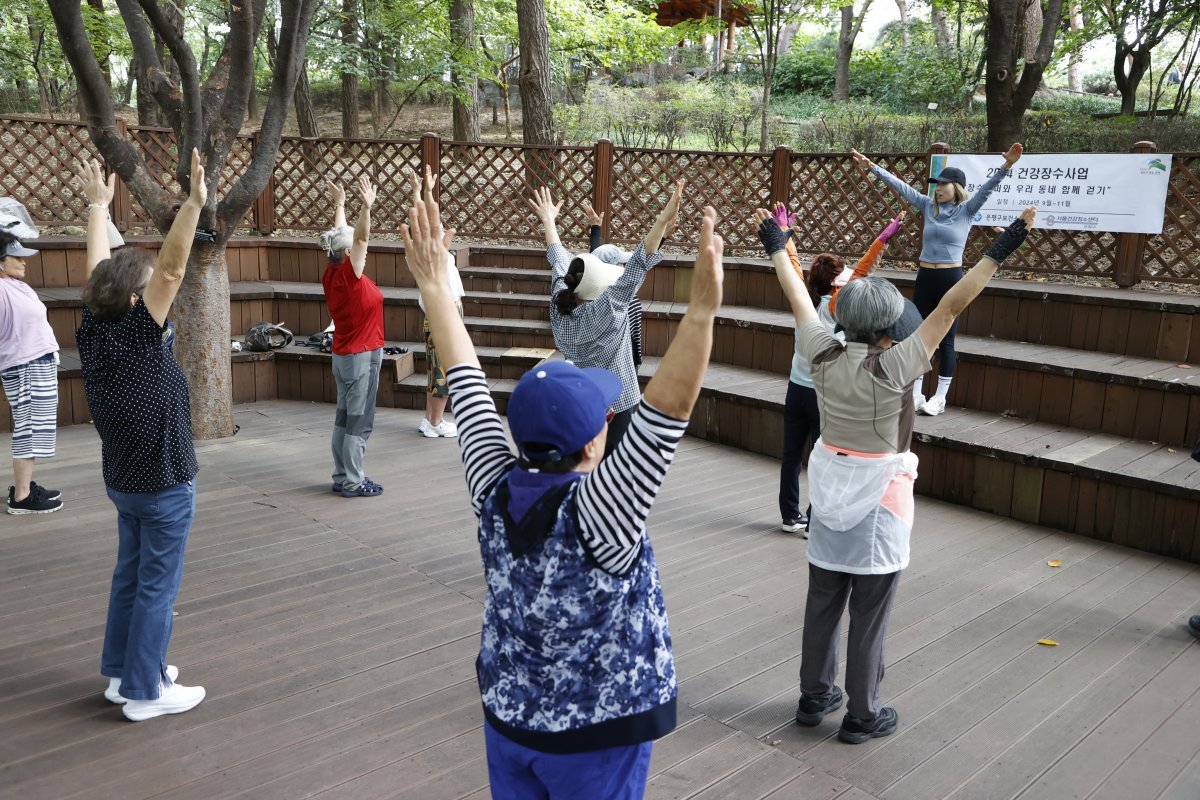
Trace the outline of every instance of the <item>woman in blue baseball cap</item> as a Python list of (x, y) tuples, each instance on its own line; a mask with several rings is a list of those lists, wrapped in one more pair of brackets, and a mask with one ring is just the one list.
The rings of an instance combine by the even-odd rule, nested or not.
[(403, 234), (407, 262), (424, 297), (431, 328), (445, 361), (471, 503), (479, 519), (478, 537), (487, 586), (477, 675), (483, 702), (484, 734), (493, 799), (580, 797), (631, 800), (643, 798), (653, 741), (675, 728), (677, 687), (664, 601), (646, 520), (697, 398), (711, 349), (714, 319), (722, 298), (722, 241), (713, 234), (716, 212), (706, 208), (689, 303), (672, 343), (632, 414), (627, 432), (611, 455), (604, 456), (613, 410), (627, 387), (614, 373), (561, 361), (541, 364), (521, 378), (508, 403), (509, 427), (518, 452), (511, 449), (475, 351), (447, 288), (445, 256), (453, 231), (443, 232), (428, 170), (424, 192), (415, 198)]
[[(851, 155), (859, 165), (882, 180), (924, 218), (922, 249), (912, 300), (924, 318), (931, 314), (945, 295), (963, 276), (963, 251), (976, 213), (1023, 153), (1023, 145), (1015, 142), (1004, 155), (1003, 169), (996, 171), (972, 197), (965, 189), (966, 177), (962, 170), (954, 167), (945, 167), (937, 176), (928, 179), (928, 183), (936, 186), (932, 198), (910, 186), (857, 151), (851, 149)], [(928, 416), (944, 413), (948, 393), (956, 367), (955, 336), (957, 325), (955, 321), (939, 344), (938, 384), (935, 393), (926, 402), (919, 379), (913, 386), (914, 401), (918, 410)]]

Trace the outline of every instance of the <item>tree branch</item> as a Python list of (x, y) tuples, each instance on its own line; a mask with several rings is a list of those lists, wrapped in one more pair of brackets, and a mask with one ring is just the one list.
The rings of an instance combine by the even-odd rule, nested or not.
[(259, 144), (248, 167), (219, 203), (217, 219), (222, 235), (227, 237), (265, 187), (273, 172), (278, 153), (282, 130), (288, 114), (295, 87), (304, 59), (311, 18), (319, 0), (280, 0), (280, 14), (281, 26), (278, 51), (271, 89), (260, 130)]
[(182, 86), (182, 112), (176, 130), (178, 137), (178, 163), (176, 171), (176, 178), (186, 193), (190, 188), (190, 155), (193, 148), (202, 149), (205, 138), (203, 122), (203, 106), (200, 93), (199, 70), (195, 57), (181, 30), (177, 30), (156, 0), (137, 0), (153, 30), (164, 42), (179, 67)]
[(176, 130), (180, 129), (182, 116), (182, 97), (179, 89), (164, 69), (153, 42), (151, 32), (136, 0), (115, 0), (130, 38), (135, 58), (139, 68), (137, 79), (154, 99), (166, 117), (169, 125)]
[[(228, 56), (228, 81), (220, 93), (221, 104), (206, 141), (206, 155), (208, 163), (224, 165), (246, 118), (250, 93), (253, 89), (254, 73), (254, 44), (261, 27), (262, 16), (265, 12), (266, 0), (243, 0), (240, 5), (230, 6), (230, 27), (222, 57)], [(219, 178), (219, 170), (212, 170), (209, 175), (210, 189), (214, 189)], [(214, 83), (212, 96), (215, 100), (219, 85)], [(210, 196), (215, 196), (215, 192), (210, 190)]]

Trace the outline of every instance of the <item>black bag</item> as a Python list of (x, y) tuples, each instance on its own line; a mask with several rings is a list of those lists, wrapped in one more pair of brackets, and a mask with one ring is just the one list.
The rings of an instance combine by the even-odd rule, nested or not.
[(276, 324), (267, 322), (261, 322), (252, 326), (247, 333), (245, 339), (245, 348), (250, 351), (257, 352), (264, 352), (288, 346), (293, 342), (293, 334), (280, 323)]

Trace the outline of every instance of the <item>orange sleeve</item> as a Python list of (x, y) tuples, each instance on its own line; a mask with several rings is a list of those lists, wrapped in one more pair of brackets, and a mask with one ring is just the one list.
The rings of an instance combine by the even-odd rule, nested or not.
[(786, 252), (791, 262), (793, 267), (803, 282), (804, 277), (803, 271), (794, 242), (789, 236), (786, 246)]
[[(876, 265), (887, 244), (878, 238), (873, 241), (868, 250), (860, 259), (856, 265), (853, 273), (846, 283), (868, 276)], [(829, 309), (833, 314), (836, 310), (836, 297), (841, 287), (835, 287), (831, 296)]]

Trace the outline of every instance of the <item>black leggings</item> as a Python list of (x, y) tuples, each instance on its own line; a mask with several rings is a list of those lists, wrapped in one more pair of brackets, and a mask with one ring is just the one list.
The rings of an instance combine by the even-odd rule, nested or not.
[[(917, 273), (912, 300), (923, 318), (927, 318), (935, 309), (947, 292), (960, 281), (964, 274), (962, 267), (942, 268), (932, 268), (920, 267)], [(951, 325), (947, 333), (940, 343), (938, 348), (939, 360), (938, 374), (942, 377), (953, 377), (956, 365), (955, 336), (957, 325), (957, 318)]]

